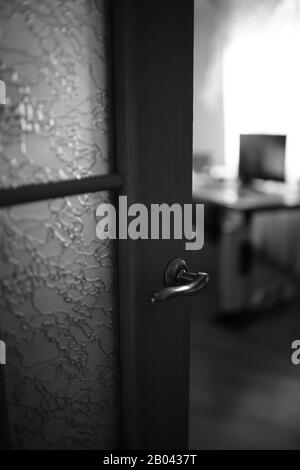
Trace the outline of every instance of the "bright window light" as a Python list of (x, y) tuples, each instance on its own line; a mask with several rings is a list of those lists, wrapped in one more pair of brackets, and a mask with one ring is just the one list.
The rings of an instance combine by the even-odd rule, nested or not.
[[(238, 34), (224, 50), (223, 64), (224, 112), (225, 136), (225, 163), (231, 177), (236, 177), (238, 169), (239, 149), (239, 135), (244, 133), (265, 134), (282, 134), (287, 135), (287, 162), (286, 172), (288, 182), (294, 182), (300, 179), (300, 70), (299, 62), (300, 46), (300, 34), (295, 19), (295, 11), (291, 8), (294, 4), (293, 0), (282, 1), (281, 10), (276, 12), (275, 18), (271, 18), (258, 30), (248, 35)], [(277, 18), (281, 18), (279, 26)]]

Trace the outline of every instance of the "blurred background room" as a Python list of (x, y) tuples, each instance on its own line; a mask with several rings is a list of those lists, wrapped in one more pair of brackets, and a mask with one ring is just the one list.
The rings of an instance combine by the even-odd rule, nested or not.
[(194, 256), (193, 263), (210, 272), (211, 280), (204, 297), (192, 300), (192, 348), (191, 371), (190, 439), (191, 448), (272, 448), (300, 448), (300, 369), (291, 363), (291, 345), (300, 335), (300, 319), (299, 315), (300, 225), (299, 187), (300, 173), (300, 4), (298, 0), (195, 0), (193, 199), (206, 203), (205, 216), (206, 238), (204, 250)]

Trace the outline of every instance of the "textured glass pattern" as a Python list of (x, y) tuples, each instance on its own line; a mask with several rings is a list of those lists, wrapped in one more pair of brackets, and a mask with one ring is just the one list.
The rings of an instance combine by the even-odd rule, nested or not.
[(95, 209), (101, 201), (110, 199), (108, 193), (102, 193), (47, 201), (17, 206), (0, 211), (0, 337), (7, 342), (7, 365), (3, 366), (9, 422), (9, 433), (13, 449), (112, 449), (120, 446), (120, 412), (118, 342), (119, 335), (117, 314), (115, 306), (115, 247), (111, 241), (101, 241), (96, 238), (96, 222)]
[(109, 0), (0, 0), (0, 79), (6, 81), (7, 91), (7, 105), (0, 107), (0, 187), (18, 186), (24, 184), (64, 180), (111, 172), (113, 161), (111, 154), (112, 144), (111, 108), (110, 23)]

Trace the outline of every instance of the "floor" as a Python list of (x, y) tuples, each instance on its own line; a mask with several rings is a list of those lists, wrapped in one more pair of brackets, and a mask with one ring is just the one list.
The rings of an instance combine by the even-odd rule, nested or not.
[[(195, 449), (300, 449), (300, 367), (291, 364), (291, 343), (296, 339), (300, 339), (300, 303), (296, 302), (285, 307), (271, 309), (267, 314), (244, 321), (227, 321), (215, 315), (215, 286), (213, 280), (203, 297), (195, 297), (192, 302), (191, 368), (190, 417), (190, 448)], [(205, 265), (206, 259), (203, 263), (205, 270), (210, 267)]]

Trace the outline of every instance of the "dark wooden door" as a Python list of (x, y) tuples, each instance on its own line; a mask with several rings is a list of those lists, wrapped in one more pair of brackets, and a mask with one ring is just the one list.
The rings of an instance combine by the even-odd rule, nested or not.
[[(128, 196), (128, 203), (138, 202), (148, 205), (152, 203), (191, 203), (192, 193), (192, 134), (193, 112), (193, 20), (194, 6), (192, 0), (114, 0), (114, 20), (116, 112), (117, 172), (122, 176), (124, 184), (121, 192)], [(186, 448), (188, 443), (189, 351), (189, 299), (177, 298), (152, 305), (149, 300), (151, 291), (162, 286), (163, 273), (169, 260), (175, 257), (182, 257), (188, 262), (189, 253), (185, 251), (184, 240), (165, 240), (119, 241), (119, 309), (121, 325), (121, 352), (124, 432), (125, 448), (166, 449)]]

